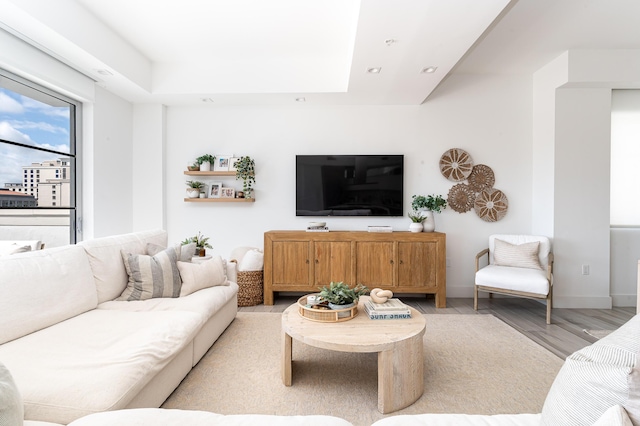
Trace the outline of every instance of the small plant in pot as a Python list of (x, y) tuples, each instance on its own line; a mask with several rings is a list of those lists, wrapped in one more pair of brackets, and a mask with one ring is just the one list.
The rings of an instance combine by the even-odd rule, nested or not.
[(359, 284), (352, 288), (343, 282), (331, 282), (329, 286), (322, 287), (319, 295), (323, 301), (326, 301), (331, 309), (346, 309), (352, 307), (358, 300), (360, 296), (367, 294), (369, 290), (366, 286)]
[(195, 254), (202, 257), (206, 255), (206, 248), (212, 248), (208, 241), (211, 238), (203, 236), (199, 230), (195, 236), (188, 238), (181, 242), (181, 245), (187, 245), (192, 243), (196, 244)]
[(204, 187), (204, 183), (199, 181), (192, 181), (190, 180), (185, 182), (188, 187), (187, 190), (188, 197), (191, 198), (198, 198), (200, 194), (201, 189)]
[(199, 171), (200, 165), (197, 161), (196, 162), (190, 163), (189, 164), (187, 167), (189, 171)]
[(423, 230), (423, 226), (422, 222), (425, 220), (425, 216), (423, 216), (422, 212), (414, 210), (410, 212), (409, 211), (408, 216), (412, 222), (409, 227), (410, 232), (422, 232)]
[(211, 166), (215, 161), (216, 157), (212, 155), (208, 154), (204, 154), (204, 155), (197, 157), (196, 162), (198, 163), (200, 172), (201, 171), (209, 171), (211, 170)]
[(252, 190), (253, 192), (252, 184), (255, 184), (255, 161), (248, 156), (243, 156), (235, 163), (236, 171), (236, 180), (241, 179), (243, 180), (243, 190), (245, 198), (252, 198)]
[(424, 214), (423, 227), (423, 231), (428, 232), (433, 232), (435, 229), (435, 224), (433, 212), (440, 213), (447, 205), (447, 201), (440, 195), (430, 195), (426, 196), (418, 195), (412, 195), (412, 207), (414, 211), (422, 211)]

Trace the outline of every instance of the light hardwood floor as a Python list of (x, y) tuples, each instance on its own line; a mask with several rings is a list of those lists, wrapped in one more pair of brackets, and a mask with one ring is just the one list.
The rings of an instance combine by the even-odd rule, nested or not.
[[(424, 314), (466, 314), (473, 315), (492, 314), (563, 359), (572, 353), (598, 340), (584, 332), (584, 330), (614, 330), (627, 321), (635, 314), (635, 308), (591, 309), (552, 309), (552, 324), (547, 325), (545, 321), (546, 309), (544, 304), (529, 299), (511, 298), (480, 299), (478, 312), (473, 311), (473, 298), (447, 298), (447, 308), (436, 309), (433, 295), (410, 296), (400, 295), (400, 299)], [(285, 295), (277, 295), (273, 306), (260, 305), (239, 308), (239, 312), (283, 312), (286, 308), (297, 300), (299, 296)]]

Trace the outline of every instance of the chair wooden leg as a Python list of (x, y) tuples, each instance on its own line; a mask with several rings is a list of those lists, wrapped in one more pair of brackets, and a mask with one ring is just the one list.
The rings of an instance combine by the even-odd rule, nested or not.
[(552, 299), (552, 289), (550, 289), (549, 292), (549, 294), (547, 298), (547, 305), (546, 322), (547, 324), (551, 324), (551, 319)]
[(477, 285), (474, 285), (474, 310), (477, 311), (478, 309), (478, 290)]

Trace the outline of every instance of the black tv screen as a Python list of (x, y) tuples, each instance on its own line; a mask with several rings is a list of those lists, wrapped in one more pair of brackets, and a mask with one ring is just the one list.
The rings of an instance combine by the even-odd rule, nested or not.
[(403, 216), (403, 155), (296, 155), (296, 216)]

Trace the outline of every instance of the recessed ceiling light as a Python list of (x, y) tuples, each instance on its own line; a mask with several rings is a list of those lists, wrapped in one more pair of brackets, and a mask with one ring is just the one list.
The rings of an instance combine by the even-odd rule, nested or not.
[(435, 66), (428, 66), (430, 67), (426, 67), (421, 70), (421, 73), (434, 73), (437, 69), (437, 67)]
[(304, 97), (299, 97), (294, 99), (296, 100), (294, 101), (299, 102), (306, 102), (306, 98)]
[(380, 73), (382, 68), (380, 67), (372, 67), (367, 69), (367, 73), (373, 74), (377, 74)]
[(108, 76), (113, 75), (113, 73), (106, 69), (100, 69), (96, 70), (96, 72), (101, 75)]

